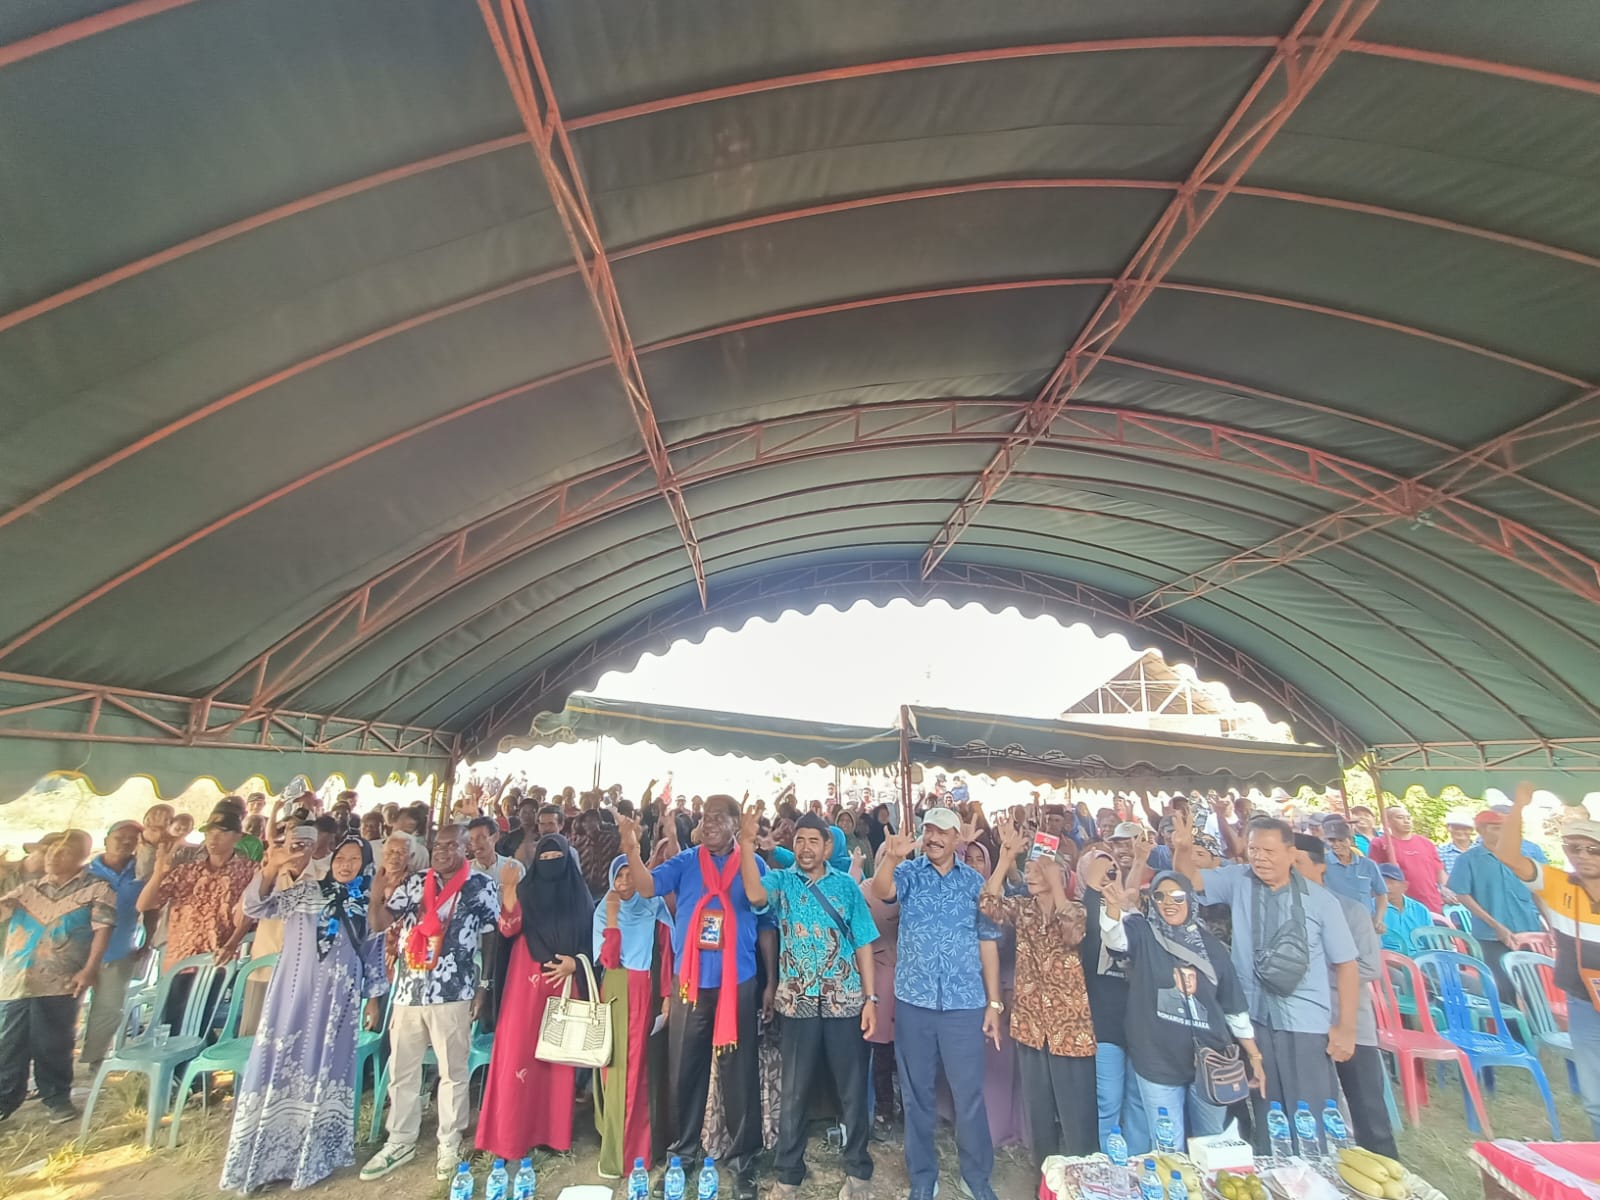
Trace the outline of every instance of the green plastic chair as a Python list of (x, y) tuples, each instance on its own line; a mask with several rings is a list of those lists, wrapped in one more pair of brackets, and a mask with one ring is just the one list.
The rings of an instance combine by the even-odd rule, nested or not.
[(1511, 951), (1504, 956), (1501, 965), (1513, 983), (1519, 1005), (1535, 1042), (1535, 1048), (1548, 1048), (1566, 1061), (1570, 1089), (1577, 1095), (1578, 1089), (1574, 1053), (1570, 1033), (1559, 1028), (1549, 1000), (1550, 991), (1554, 988), (1553, 976), (1554, 960), (1547, 956), (1526, 951)]
[[(358, 1137), (361, 1101), (365, 1091), (366, 1071), (370, 1063), (373, 1079), (375, 1112), (381, 1105), (377, 1090), (384, 1068), (387, 1034), (394, 1001), (395, 988), (391, 984), (385, 1000), (382, 1023), (377, 1031), (359, 1030), (357, 1035), (355, 1081), (354, 1119)], [(369, 1141), (375, 1136), (377, 1121), (376, 1114), (369, 1128)]]
[[(219, 1071), (227, 1071), (239, 1075), (247, 1065), (255, 1042), (254, 1036), (238, 1036), (247, 981), (259, 973), (273, 971), (280, 955), (274, 953), (251, 959), (239, 966), (232, 980), (232, 993), (227, 1014), (217, 1041), (189, 1060), (185, 1067), (173, 1108), (169, 1136), (169, 1148), (177, 1146), (181, 1120), (190, 1086), (197, 1075), (207, 1075)], [(207, 1078), (200, 1090), (203, 1111), (208, 1110), (210, 1082)]]
[(1481, 943), (1470, 933), (1448, 925), (1432, 924), (1417, 927), (1409, 933), (1414, 955), (1434, 951), (1445, 951), (1465, 954), (1482, 962), (1484, 958)]
[[(153, 1147), (158, 1126), (170, 1103), (176, 1070), (205, 1049), (205, 1036), (214, 1014), (213, 989), (219, 976), (225, 981), (232, 976), (233, 965), (218, 967), (212, 954), (193, 955), (172, 965), (162, 976), (153, 1005), (154, 1019), (142, 1038), (122, 1044), (102, 1061), (91, 1085), (80, 1126), (79, 1142), (87, 1138), (98, 1097), (107, 1078), (112, 1074), (139, 1073), (149, 1080), (145, 1148)], [(181, 1025), (162, 1046), (155, 1045), (152, 1032), (166, 1006), (175, 978), (185, 974), (193, 975)]]

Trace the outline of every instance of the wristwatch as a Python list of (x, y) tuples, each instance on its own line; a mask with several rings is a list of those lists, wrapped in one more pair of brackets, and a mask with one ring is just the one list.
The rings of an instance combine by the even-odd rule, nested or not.
[(871, 994), (864, 997), (865, 1002), (878, 1003), (879, 997), (875, 994)]
[(987, 1008), (1000, 1012), (1003, 1011), (1005, 1006), (1001, 1000), (992, 1000), (988, 1002)]

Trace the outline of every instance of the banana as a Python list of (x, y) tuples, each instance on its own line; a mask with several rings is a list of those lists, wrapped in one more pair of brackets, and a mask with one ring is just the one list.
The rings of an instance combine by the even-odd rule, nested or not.
[(1387, 1179), (1381, 1181), (1360, 1170), (1348, 1160), (1342, 1157), (1337, 1165), (1337, 1171), (1341, 1179), (1349, 1186), (1363, 1196), (1371, 1197), (1375, 1200), (1388, 1200), (1388, 1191), (1389, 1183)]
[(1405, 1179), (1405, 1170), (1399, 1163), (1392, 1159), (1358, 1147), (1348, 1147), (1340, 1150), (1340, 1161), (1348, 1161), (1358, 1170), (1374, 1179), (1401, 1182)]

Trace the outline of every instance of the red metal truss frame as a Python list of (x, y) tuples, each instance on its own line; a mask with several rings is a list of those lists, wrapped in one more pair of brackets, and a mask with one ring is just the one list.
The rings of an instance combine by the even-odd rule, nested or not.
[[(920, 604), (937, 597), (998, 595), (1037, 604), (1042, 611), (1076, 620), (1083, 616), (1129, 623), (1129, 598), (1036, 572), (961, 564), (944, 565), (932, 578), (922, 578), (915, 562), (894, 560), (788, 568), (719, 588), (710, 607), (679, 603), (658, 607), (611, 634), (587, 642), (577, 654), (544, 668), (469, 724), (460, 740), (463, 759), (482, 752), (514, 722), (531, 715), (616, 666), (699, 630), (718, 626), (745, 610), (781, 599), (788, 607), (805, 612), (833, 598), (855, 600), (867, 589), (885, 598), (899, 596)], [(1363, 752), (1361, 740), (1300, 689), (1235, 648), (1183, 622), (1162, 619), (1147, 629), (1193, 656), (1197, 662), (1260, 693), (1272, 705), (1304, 722), (1307, 728), (1353, 760)]]
[[(608, 358), (587, 362), (484, 396), (357, 449), (207, 523), (72, 600), (0, 646), (0, 660), (111, 591), (207, 537), (307, 485), (363, 459), (473, 413), (604, 367)], [(1104, 286), (1112, 281), (1102, 277), (1062, 277), (1025, 280), (1010, 280), (923, 289), (810, 306), (706, 328), (639, 347), (638, 353), (645, 355), (722, 336), (820, 316), (933, 299), (1037, 289)], [(1515, 365), (1544, 376), (1566, 381), (1571, 378), (1550, 368), (1513, 359), (1494, 351), (1425, 330), (1357, 313), (1256, 292), (1164, 283), (1155, 286), (1293, 309), (1346, 320), (1412, 336)], [(1513, 557), (1512, 548), (1491, 542), (1488, 547), (1505, 557)]]
[[(925, 576), (942, 560), (1058, 414), (1075, 398), (1079, 389), (1175, 264), (1372, 12), (1379, 0), (1343, 0), (1313, 43), (1304, 40), (1328, 0), (1309, 0), (1144, 240), (1087, 321), (1018, 424), (1013, 436), (1003, 443), (933, 539), (921, 561)], [(1282, 95), (1259, 113), (1258, 102), (1282, 74)], [(1199, 190), (1225, 172), (1220, 185), (1204, 193)]]
[[(457, 751), (456, 733), (421, 726), (330, 716), (272, 708), (242, 718), (240, 706), (213, 700), (0, 672), (0, 681), (43, 693), (36, 699), (0, 706), (0, 737), (201, 747), (213, 749), (270, 749), (299, 752), (347, 754), (381, 757), (410, 756), (448, 760)], [(103, 716), (129, 718), (139, 734), (113, 733), (101, 728)], [(50, 713), (50, 723), (36, 728), (22, 718)], [(60, 728), (63, 716), (76, 727)]]
[(655, 477), (658, 494), (669, 508), (691, 563), (702, 602), (706, 599), (706, 580), (698, 539), (659, 426), (611, 271), (610, 263), (524, 0), (501, 0), (500, 18), (496, 18), (491, 0), (478, 0), (480, 10), (582, 278), (607, 341), (608, 348)]
[(1545, 535), (1475, 505), (1463, 505), (1463, 496), (1477, 488), (1520, 472), (1600, 436), (1600, 388), (1591, 388), (1549, 411), (1471, 449), (1462, 450), (1426, 472), (1377, 491), (1357, 503), (1292, 530), (1150, 592), (1137, 602), (1140, 613), (1154, 613), (1233, 585), (1277, 567), (1343, 544), (1365, 533), (1407, 520), (1460, 535), (1595, 603), (1600, 603), (1600, 561)]
[(1530, 769), (1563, 771), (1578, 774), (1595, 774), (1600, 780), (1600, 737), (1575, 737), (1560, 739), (1544, 739), (1380, 744), (1372, 748), (1374, 764), (1380, 772), (1388, 770), (1406, 771), (1413, 770), (1479, 772), (1502, 772), (1511, 780)]
[[(647, 460), (637, 455), (560, 482), (442, 538), (391, 567), (305, 623), (223, 681), (210, 695), (225, 696), (248, 679), (247, 712), (290, 696), (370, 638), (458, 586), (514, 557), (592, 522), (648, 502), (654, 496)], [(696, 486), (753, 469), (857, 450), (984, 444), (1007, 438), (1021, 405), (1013, 400), (940, 399), (895, 402), (773, 418), (687, 439), (672, 446), (684, 486)], [(1061, 451), (1105, 446), (1158, 459), (1213, 463), (1231, 472), (1246, 471), (1339, 497), (1357, 499), (1398, 485), (1400, 475), (1279, 437), (1192, 418), (1078, 403), (1062, 413), (1041, 441)], [(1464, 520), (1449, 529), (1466, 538), (1477, 525)]]

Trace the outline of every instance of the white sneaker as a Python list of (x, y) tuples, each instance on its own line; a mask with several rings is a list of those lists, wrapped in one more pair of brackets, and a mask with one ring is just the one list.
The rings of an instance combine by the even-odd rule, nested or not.
[(454, 1145), (441, 1145), (438, 1150), (436, 1160), (436, 1180), (445, 1181), (454, 1177), (462, 1158), (458, 1147)]
[(399, 1143), (388, 1141), (363, 1167), (358, 1178), (364, 1181), (372, 1181), (381, 1178), (414, 1158), (416, 1149), (415, 1143)]

